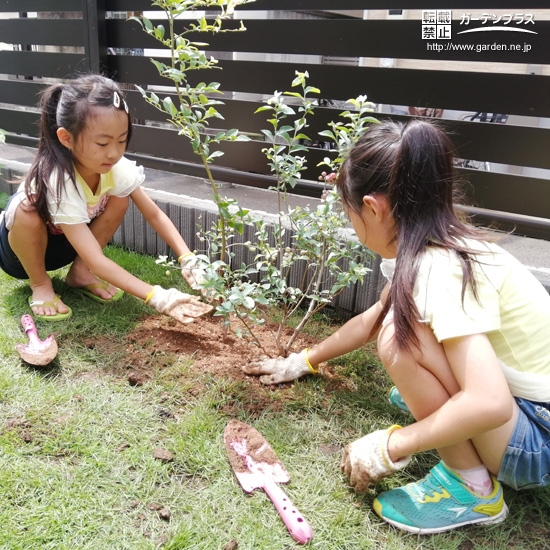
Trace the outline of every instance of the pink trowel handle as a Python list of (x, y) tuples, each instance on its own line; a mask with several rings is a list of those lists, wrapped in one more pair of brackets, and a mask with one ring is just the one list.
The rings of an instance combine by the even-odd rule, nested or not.
[(42, 342), (39, 337), (37, 331), (34, 321), (31, 315), (25, 313), (21, 318), (21, 324), (31, 344), (41, 344)]
[(262, 488), (271, 500), (294, 540), (301, 544), (306, 544), (313, 538), (313, 530), (307, 521), (280, 487), (275, 482), (270, 479), (266, 478)]

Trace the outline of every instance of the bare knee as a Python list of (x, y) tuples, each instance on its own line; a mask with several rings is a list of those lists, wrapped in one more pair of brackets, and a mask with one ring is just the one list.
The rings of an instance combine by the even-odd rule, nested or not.
[(90, 225), (90, 229), (102, 247), (106, 245), (112, 237), (122, 222), (129, 205), (129, 197), (110, 197), (102, 214), (93, 219)]
[(8, 234), (8, 240), (12, 248), (17, 255), (24, 250), (34, 250), (36, 247), (45, 248), (48, 239), (46, 224), (34, 208), (29, 206), (24, 202), (19, 205), (16, 209), (12, 226)]
[(13, 224), (9, 232), (21, 230), (30, 231), (38, 231), (47, 227), (44, 221), (40, 216), (35, 208), (29, 205), (27, 201), (23, 201), (17, 208), (15, 211)]
[(417, 420), (425, 417), (431, 414), (440, 407), (455, 393), (459, 390), (459, 386), (449, 364), (443, 348), (433, 334), (430, 327), (418, 324), (417, 335), (419, 339), (419, 346), (408, 351), (399, 349), (395, 340), (393, 323), (389, 322), (380, 332), (378, 340), (378, 351), (380, 359), (390, 377), (399, 390), (405, 402)]
[(115, 216), (119, 216), (122, 218), (125, 214), (128, 208), (129, 204), (129, 197), (113, 197), (113, 196), (109, 198), (106, 206), (105, 213), (111, 214)]

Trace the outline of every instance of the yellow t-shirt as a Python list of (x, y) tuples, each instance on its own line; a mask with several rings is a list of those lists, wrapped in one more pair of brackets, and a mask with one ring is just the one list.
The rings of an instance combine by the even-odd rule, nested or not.
[(473, 334), (486, 333), (500, 362), (511, 391), (513, 395), (535, 401), (550, 401), (550, 296), (537, 279), (518, 260), (495, 244), (467, 240), (465, 245), (479, 251), (478, 257), (480, 264), (474, 264), (478, 301), (468, 285), (463, 302), (461, 297), (462, 279), (462, 269), (456, 253), (431, 247), (422, 258), (414, 290), (414, 299), (422, 320), (430, 325), (438, 341)]

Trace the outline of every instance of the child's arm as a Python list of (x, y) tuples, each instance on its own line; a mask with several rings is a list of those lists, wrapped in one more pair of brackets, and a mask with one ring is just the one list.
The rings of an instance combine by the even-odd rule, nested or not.
[(390, 284), (388, 283), (381, 293), (380, 300), (363, 313), (356, 316), (342, 326), (339, 330), (323, 341), (310, 349), (308, 356), (310, 363), (315, 367), (321, 363), (341, 356), (357, 349), (375, 338), (376, 334), (371, 335), (373, 327), (381, 312), (389, 292)]
[(183, 323), (191, 322), (195, 318), (211, 312), (212, 306), (203, 303), (195, 296), (183, 293), (176, 289), (165, 289), (159, 286), (153, 286), (139, 279), (105, 256), (101, 247), (89, 227), (84, 223), (72, 225), (60, 224), (61, 228), (83, 262), (90, 271), (96, 276), (123, 290), (128, 293), (144, 300), (146, 304), (156, 309), (159, 313), (163, 313)]
[(139, 279), (128, 272), (123, 268), (105, 256), (102, 248), (86, 223), (79, 224), (60, 224), (60, 227), (80, 258), (88, 268), (96, 276), (123, 290), (128, 293), (145, 300), (147, 296), (152, 290), (153, 286)]
[(363, 313), (356, 316), (342, 326), (339, 330), (323, 341), (308, 350), (303, 350), (299, 353), (294, 353), (286, 358), (279, 357), (272, 359), (261, 359), (242, 367), (247, 374), (256, 375), (262, 375), (260, 381), (265, 384), (274, 384), (291, 381), (307, 374), (317, 372), (317, 366), (321, 363), (355, 350), (375, 338), (376, 334), (371, 335), (373, 327), (381, 312), (389, 291), (389, 282), (382, 292), (380, 300)]
[[(199, 263), (195, 255), (189, 249), (179, 232), (170, 219), (154, 202), (145, 192), (143, 189), (138, 187), (130, 196), (146, 220), (151, 226), (176, 254), (182, 269), (181, 274), (187, 282), (193, 289), (200, 288), (200, 285), (205, 282), (205, 273), (197, 264)], [(203, 289), (201, 292), (206, 296), (207, 292)]]

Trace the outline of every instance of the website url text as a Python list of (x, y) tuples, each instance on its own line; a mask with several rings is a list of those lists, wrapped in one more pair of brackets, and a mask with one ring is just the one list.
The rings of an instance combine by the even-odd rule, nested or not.
[(426, 43), (427, 51), (434, 51), (438, 52), (447, 51), (474, 51), (478, 53), (489, 51), (506, 51), (527, 53), (531, 50), (532, 45), (527, 43), (521, 44), (502, 44), (498, 43), (484, 44), (456, 44), (452, 42), (448, 42), (444, 44), (435, 42), (431, 43)]

